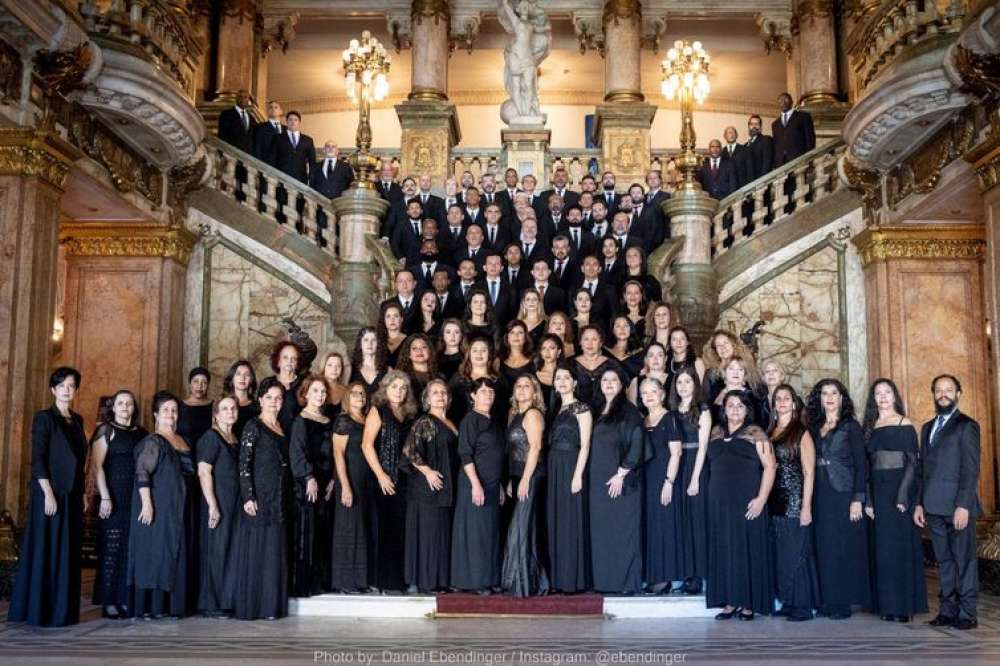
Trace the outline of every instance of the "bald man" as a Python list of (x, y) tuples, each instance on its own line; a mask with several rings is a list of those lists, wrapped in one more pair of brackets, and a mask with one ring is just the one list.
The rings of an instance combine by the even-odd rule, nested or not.
[(712, 197), (719, 200), (723, 199), (736, 189), (736, 177), (733, 163), (722, 159), (722, 149), (721, 142), (717, 139), (712, 139), (709, 144), (709, 154), (699, 171), (699, 179), (704, 190)]
[(354, 177), (353, 169), (345, 162), (339, 159), (340, 151), (335, 142), (327, 141), (323, 147), (323, 157), (311, 172), (310, 181), (310, 186), (331, 199), (339, 197), (343, 191), (349, 187)]

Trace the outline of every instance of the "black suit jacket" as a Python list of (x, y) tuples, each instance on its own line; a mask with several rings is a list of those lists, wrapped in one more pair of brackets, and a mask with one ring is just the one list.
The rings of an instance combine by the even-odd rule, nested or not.
[(442, 309), (439, 296), (439, 300), (437, 314), (440, 320), (451, 318), (460, 318), (464, 315), (465, 304), (464, 300), (457, 286), (453, 286), (449, 289), (444, 306)]
[[(817, 465), (816, 474), (826, 474), (833, 489), (839, 492), (852, 492), (852, 501), (866, 502), (867, 465), (864, 436), (861, 426), (853, 419), (841, 420), (833, 431), (827, 434), (825, 439), (821, 438), (817, 427), (811, 433), (816, 446)], [(826, 460), (825, 464), (820, 464), (819, 459)]]
[(474, 215), (468, 208), (463, 206), (464, 216), (467, 224), (475, 224), (484, 227), (486, 223), (485, 218), (485, 208), (481, 205), (474, 211)]
[(608, 205), (608, 210), (607, 219), (609, 220), (613, 219), (614, 213), (617, 212), (619, 203), (621, 200), (621, 194), (613, 193), (609, 202), (606, 193), (602, 190), (600, 190), (594, 194), (594, 202), (599, 199)]
[[(496, 303), (493, 305), (495, 314), (495, 318), (501, 329), (515, 316), (517, 304), (517, 294), (508, 281), (501, 274)], [(486, 291), (488, 298), (490, 298), (490, 288), (488, 278), (484, 276), (479, 283), (482, 288)]]
[(977, 491), (980, 469), (980, 426), (975, 420), (956, 410), (932, 440), (930, 436), (934, 423), (933, 419), (924, 424), (921, 431), (921, 458), (922, 498), (920, 502), (927, 513), (951, 517), (956, 507), (968, 508), (970, 517), (974, 518), (982, 513)]
[(400, 205), (404, 199), (404, 194), (402, 188), (398, 183), (391, 181), (387, 189), (382, 180), (378, 180), (375, 185), (376, 189), (381, 197), (390, 203), (391, 206)]
[(71, 427), (54, 407), (36, 413), (32, 422), (31, 469), (32, 486), (37, 487), (35, 482), (40, 479), (48, 479), (55, 495), (63, 495), (75, 492), (83, 492), (84, 463), (86, 454), (86, 442), (83, 434), (83, 419), (73, 411), (70, 415), (80, 430), (80, 436), (78, 440), (71, 431)]
[(516, 278), (512, 278), (511, 272), (511, 268), (508, 264), (504, 267), (502, 275), (512, 286), (518, 295), (524, 288), (530, 285), (533, 281), (529, 268), (523, 263), (518, 266)]
[(400, 259), (405, 258), (411, 258), (418, 255), (421, 241), (421, 235), (414, 233), (412, 226), (411, 221), (408, 217), (404, 217), (404, 219), (397, 222), (390, 238), (390, 246), (395, 256)]
[(499, 253), (503, 253), (505, 247), (512, 241), (512, 237), (505, 224), (501, 221), (497, 226), (495, 233), (495, 237), (492, 243), (490, 241), (488, 225), (482, 224), (484, 239), (483, 243), (492, 250)]
[(247, 113), (248, 123), (245, 127), (236, 107), (230, 107), (220, 113), (218, 124), (218, 136), (221, 140), (250, 155), (254, 155), (254, 136), (257, 123), (248, 110)]
[(589, 228), (595, 240), (595, 247), (599, 246), (602, 239), (606, 237), (610, 234), (612, 229), (610, 219), (609, 217), (603, 221), (604, 232), (600, 233), (596, 228), (596, 224), (592, 223)]
[(437, 237), (440, 254), (444, 257), (452, 257), (458, 249), (465, 241), (465, 233), (468, 227), (467, 223), (463, 221), (457, 234), (452, 232), (450, 225), (446, 224), (440, 228)]
[(311, 169), (315, 166), (316, 154), (312, 138), (300, 132), (297, 145), (292, 145), (290, 133), (286, 130), (282, 135), (277, 137), (272, 141), (271, 150), (271, 165), (288, 175), (304, 183), (309, 183)]
[[(565, 188), (563, 193), (564, 203), (563, 210), (571, 206), (578, 204), (580, 195), (578, 192)], [(551, 196), (556, 193), (555, 187), (541, 192), (542, 204), (545, 210), (548, 210), (548, 203)]]
[[(512, 215), (514, 207), (513, 204), (513, 198), (505, 187), (494, 194), (494, 196), (496, 201), (501, 207), (502, 212), (505, 217)], [(520, 189), (516, 189), (514, 195), (522, 191)]]
[(782, 125), (780, 115), (772, 124), (772, 131), (774, 146), (774, 169), (793, 160), (811, 150), (815, 147), (816, 137), (811, 115), (804, 111), (794, 110), (789, 117), (787, 125)]
[(751, 163), (750, 151), (745, 145), (739, 144), (735, 144), (732, 156), (731, 156), (728, 144), (722, 149), (722, 157), (724, 161), (732, 162), (735, 168), (735, 172), (736, 180), (734, 189), (738, 189), (753, 180), (752, 175), (753, 171)]
[(593, 254), (597, 248), (598, 240), (593, 233), (581, 225), (578, 235), (579, 237), (579, 246), (574, 240), (574, 234), (567, 223), (559, 231), (559, 235), (564, 235), (570, 240), (570, 248), (571, 258), (577, 258)]
[[(407, 334), (412, 334), (420, 331), (421, 325), (421, 316), (419, 302), (422, 291), (419, 286), (415, 290), (408, 310), (404, 310), (403, 315), (403, 331)], [(400, 299), (397, 295), (383, 301), (380, 307), (388, 303), (394, 303), (402, 308), (402, 303)]]
[(423, 198), (423, 194), (418, 191), (415, 198), (423, 204), (423, 218), (432, 218), (438, 221), (439, 227), (447, 223), (444, 199), (433, 194), (429, 194), (425, 203)]
[(468, 259), (472, 260), (476, 267), (478, 273), (482, 274), (486, 256), (489, 251), (486, 245), (485, 241), (476, 253), (474, 257), (470, 257), (470, 251), (467, 242), (463, 241), (458, 247), (453, 256), (453, 265), (457, 267), (460, 266), (461, 261)]
[(734, 165), (730, 162), (720, 159), (717, 174), (713, 176), (711, 169), (711, 161), (708, 157), (699, 170), (698, 176), (703, 189), (712, 197), (718, 200), (723, 199), (736, 189), (736, 178)]
[(416, 291), (421, 292), (433, 289), (433, 284), (432, 280), (434, 272), (444, 269), (448, 272), (452, 282), (455, 281), (456, 275), (453, 268), (439, 259), (433, 267), (430, 276), (425, 276), (423, 263), (419, 256), (407, 258), (406, 268), (414, 274), (418, 285)]
[[(557, 311), (566, 312), (567, 304), (567, 292), (552, 280), (554, 276), (551, 275), (543, 299), (543, 306), (544, 310), (547, 315)], [(531, 288), (535, 286), (534, 280), (530, 280), (524, 288)]]
[(554, 284), (562, 289), (566, 294), (568, 299), (577, 286), (578, 280), (581, 274), (579, 260), (571, 255), (566, 261), (565, 265), (561, 273), (557, 270), (558, 260), (553, 259), (551, 263), (553, 272), (549, 279), (550, 284)]
[(273, 125), (268, 121), (257, 124), (254, 131), (253, 148), (253, 154), (256, 158), (273, 166), (271, 161), (273, 144), (276, 138), (282, 135), (286, 128), (284, 125), (280, 125), (280, 130), (275, 130)]
[(639, 221), (644, 234), (652, 249), (658, 247), (669, 234), (668, 220), (661, 206), (662, 202), (668, 200), (670, 195), (661, 189), (651, 198), (647, 195)]
[(522, 265), (529, 266), (533, 265), (534, 261), (538, 259), (547, 259), (549, 256), (549, 250), (543, 238), (536, 238), (532, 245), (530, 254), (525, 251), (525, 244), (519, 239), (515, 240), (516, 244), (522, 249)]
[(328, 174), (324, 174), (325, 158), (316, 163), (312, 171), (310, 179), (310, 186), (331, 199), (339, 197), (345, 189), (349, 187), (354, 178), (354, 172), (350, 165), (339, 159), (332, 162)]
[(772, 137), (765, 135), (758, 135), (756, 139), (748, 141), (746, 145), (749, 151), (750, 157), (751, 175), (751, 181), (758, 179), (768, 173), (772, 168), (774, 160), (774, 146)]

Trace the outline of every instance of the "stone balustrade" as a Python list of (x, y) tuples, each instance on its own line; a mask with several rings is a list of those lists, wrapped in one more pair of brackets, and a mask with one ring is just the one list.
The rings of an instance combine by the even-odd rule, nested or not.
[(464, 171), (472, 172), (477, 185), (482, 174), (494, 173), (495, 174), (503, 170), (500, 166), (500, 153), (499, 149), (475, 148), (466, 149), (452, 149), (451, 153), (452, 167), (452, 173), (459, 178)]
[(272, 222), (283, 225), (324, 249), (327, 253), (337, 258), (341, 256), (336, 218), (329, 198), (299, 181), (213, 137), (207, 137), (204, 145), (214, 162), (214, 173), (207, 186), (234, 200), (242, 206)]
[(780, 223), (791, 215), (807, 208), (844, 186), (837, 172), (837, 162), (847, 148), (842, 140), (823, 145), (757, 179), (720, 201), (712, 226), (712, 256), (716, 259), (733, 247), (744, 242), (769, 227)]

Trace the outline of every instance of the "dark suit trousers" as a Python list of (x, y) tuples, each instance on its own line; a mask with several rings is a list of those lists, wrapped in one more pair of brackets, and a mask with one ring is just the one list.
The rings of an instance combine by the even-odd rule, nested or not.
[(964, 530), (958, 531), (953, 528), (951, 516), (927, 514), (926, 520), (939, 570), (940, 588), (939, 597), (940, 603), (939, 614), (946, 617), (965, 619), (977, 619), (978, 580), (978, 562), (976, 548), (976, 529), (974, 517), (970, 517), (969, 523)]

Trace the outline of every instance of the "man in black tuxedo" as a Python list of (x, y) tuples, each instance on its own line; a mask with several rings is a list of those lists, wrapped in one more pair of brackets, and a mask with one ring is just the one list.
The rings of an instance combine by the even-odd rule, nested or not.
[(495, 203), (501, 206), (501, 213), (504, 211), (496, 191), (496, 182), (495, 175), (491, 173), (484, 173), (480, 178), (481, 198), (480, 205), (484, 208)]
[(777, 98), (780, 111), (779, 117), (772, 124), (772, 132), (774, 147), (774, 158), (773, 167), (776, 168), (793, 160), (811, 150), (815, 147), (816, 141), (815, 132), (811, 115), (804, 111), (792, 109), (792, 97), (787, 93), (783, 93)]
[(703, 189), (712, 197), (718, 200), (723, 199), (735, 190), (735, 172), (733, 164), (722, 160), (721, 155), (721, 141), (714, 139), (709, 142), (709, 156), (705, 160), (699, 171), (698, 176)]
[(640, 217), (640, 225), (647, 237), (648, 243), (653, 250), (660, 245), (664, 239), (670, 236), (669, 224), (660, 205), (670, 197), (669, 193), (662, 189), (662, 173), (658, 170), (649, 170), (644, 178), (648, 189), (645, 194), (645, 200)]
[(456, 288), (452, 286), (454, 280), (448, 267), (439, 264), (432, 278), (432, 287), (438, 300), (437, 315), (438, 319), (461, 318), (464, 312), (464, 300)]
[(759, 115), (754, 114), (748, 118), (748, 128), (749, 138), (746, 144), (750, 154), (750, 181), (755, 180), (769, 173), (772, 168), (774, 159), (773, 138), (762, 133), (763, 121)]
[(931, 385), (937, 417), (923, 425), (921, 433), (922, 479), (921, 498), (914, 509), (913, 520), (920, 527), (927, 525), (938, 565), (940, 588), (940, 605), (938, 615), (928, 624), (964, 630), (977, 628), (978, 568), (975, 519), (982, 511), (977, 492), (980, 469), (980, 426), (976, 421), (957, 410), (962, 386), (956, 377), (945, 374), (935, 378)]
[(592, 208), (591, 223), (588, 228), (596, 242), (594, 243), (599, 243), (601, 239), (610, 233), (610, 229), (609, 210), (606, 204), (606, 200), (602, 198), (595, 198)]
[(550, 280), (567, 294), (575, 287), (580, 275), (579, 261), (571, 255), (571, 244), (567, 236), (560, 234), (555, 237), (552, 242), (553, 268)]
[(515, 314), (516, 302), (516, 295), (512, 286), (503, 277), (503, 264), (501, 256), (495, 253), (489, 253), (485, 259), (484, 268), (485, 275), (483, 284), (494, 310), (496, 319), (502, 329)]
[(316, 159), (316, 153), (312, 138), (300, 132), (301, 116), (297, 111), (289, 111), (286, 115), (286, 129), (283, 135), (273, 141), (271, 149), (271, 162), (273, 166), (288, 175), (304, 183), (309, 183), (310, 171), (315, 167)]
[(724, 129), (724, 138), (726, 142), (721, 154), (724, 161), (732, 162), (735, 169), (735, 189), (739, 189), (753, 180), (752, 175), (753, 170), (750, 161), (750, 152), (747, 147), (737, 142), (738, 134), (735, 127), (729, 126)]
[[(611, 237), (617, 242), (620, 253), (630, 247), (639, 247), (645, 249), (645, 239), (641, 230), (636, 223), (627, 216), (625, 212), (620, 210), (615, 215), (612, 224), (612, 233)], [(612, 277), (607, 275), (607, 270), (604, 270), (606, 277)]]
[(253, 136), (253, 156), (263, 162), (271, 164), (270, 160), (272, 151), (272, 145), (276, 138), (284, 133), (285, 127), (282, 123), (282, 109), (279, 103), (272, 100), (267, 103), (267, 121), (255, 125)]
[(591, 319), (599, 325), (606, 325), (612, 315), (618, 311), (618, 297), (612, 283), (602, 275), (601, 263), (595, 255), (589, 255), (583, 258), (581, 265), (581, 274), (577, 284), (577, 288), (585, 288), (591, 295), (593, 305)]
[(312, 171), (310, 186), (331, 199), (339, 197), (345, 189), (349, 187), (354, 178), (354, 171), (350, 165), (339, 159), (340, 152), (338, 146), (332, 141), (327, 141), (323, 147), (324, 158)]
[(464, 213), (467, 224), (474, 224), (482, 226), (485, 224), (485, 212), (481, 205), (481, 196), (478, 190), (474, 187), (470, 187), (465, 191), (464, 200)]
[(520, 236), (515, 240), (521, 248), (523, 257), (528, 265), (533, 264), (534, 260), (540, 257), (547, 258), (547, 248), (544, 239), (540, 238), (538, 234), (538, 226), (537, 219), (533, 217), (527, 217), (522, 221)]
[(526, 286), (533, 287), (539, 292), (545, 313), (550, 314), (556, 311), (566, 312), (567, 302), (566, 292), (556, 284), (552, 282), (552, 271), (546, 259), (538, 258), (531, 267), (531, 280)]
[(568, 173), (564, 167), (559, 167), (554, 172), (552, 176), (553, 187), (541, 193), (542, 205), (545, 209), (552, 210), (548, 204), (549, 198), (554, 194), (558, 194), (562, 199), (564, 207), (577, 204), (579, 201), (579, 193), (573, 191), (568, 188)]
[(509, 243), (503, 250), (503, 255), (505, 262), (505, 266), (503, 272), (503, 276), (514, 289), (515, 294), (519, 294), (521, 290), (530, 284), (530, 269), (523, 261), (521, 250), (519, 245), (515, 243)]
[(474, 262), (469, 259), (464, 259), (459, 262), (457, 269), (458, 280), (455, 286), (454, 292), (460, 300), (460, 305), (463, 312), (470, 292), (477, 284), (479, 272)]
[(395, 182), (393, 166), (390, 161), (384, 160), (381, 165), (379, 180), (375, 182), (376, 189), (381, 197), (387, 201), (393, 206), (403, 201), (404, 195), (402, 187)]
[(501, 215), (501, 210), (499, 204), (493, 204), (487, 206), (485, 213), (485, 220), (482, 228), (485, 235), (485, 243), (488, 248), (497, 252), (501, 252), (511, 241), (511, 237), (509, 231), (503, 221)]
[(614, 172), (606, 171), (602, 174), (601, 181), (601, 191), (595, 194), (595, 203), (600, 200), (605, 202), (608, 216), (613, 215), (618, 209), (618, 204), (620, 197), (615, 192), (616, 181)]
[(403, 312), (403, 332), (410, 334), (420, 331), (421, 314), (419, 304), (420, 293), (417, 289), (417, 282), (412, 270), (405, 269), (398, 270), (395, 277), (396, 295), (382, 302), (382, 306), (388, 303), (394, 303), (400, 306)]
[(439, 262), (439, 252), (436, 240), (432, 238), (425, 238), (420, 242), (419, 255), (407, 261), (407, 267), (415, 276), (417, 280), (417, 289), (421, 292), (432, 288), (434, 275), (439, 270), (452, 271), (451, 267)]
[(503, 215), (508, 218), (513, 215), (514, 211), (515, 196), (520, 192), (518, 187), (519, 177), (516, 169), (508, 168), (504, 174), (504, 188), (496, 193), (497, 200), (500, 203)]
[(423, 174), (419, 176), (418, 183), (419, 189), (416, 195), (422, 204), (425, 217), (431, 217), (438, 220), (442, 227), (446, 220), (447, 210), (444, 203), (444, 199), (436, 195), (431, 192), (431, 177), (427, 174)]
[(440, 229), (439, 235), (442, 254), (447, 257), (453, 257), (464, 242), (465, 232), (469, 225), (465, 218), (462, 208), (457, 203), (447, 210), (446, 223)]
[(218, 135), (219, 139), (250, 155), (254, 154), (254, 134), (257, 123), (250, 112), (252, 104), (249, 92), (241, 89), (237, 94), (235, 105), (222, 111), (218, 121)]
[(561, 228), (558, 233), (569, 239), (571, 256), (575, 257), (590, 254), (595, 251), (597, 242), (593, 234), (583, 226), (582, 211), (579, 206), (571, 206), (566, 211), (566, 222)]
[(423, 232), (422, 226), (423, 216), (423, 210), (419, 199), (413, 198), (407, 204), (405, 218), (396, 224), (390, 242), (390, 246), (396, 258), (403, 259), (412, 256), (419, 250), (419, 245)]
[(564, 226), (564, 201), (561, 195), (551, 192), (547, 199), (546, 204), (547, 208), (538, 220), (540, 232), (543, 236), (550, 238), (554, 236), (560, 227)]
[(486, 257), (490, 250), (485, 246), (484, 241), (483, 229), (477, 225), (470, 225), (465, 232), (465, 242), (459, 246), (454, 258), (455, 265), (466, 259), (470, 259), (473, 263), (478, 272), (482, 272)]
[(410, 177), (405, 177), (401, 184), (395, 186), (400, 188), (401, 196), (394, 198), (386, 215), (383, 219), (380, 231), (380, 237), (391, 239), (398, 225), (405, 222), (407, 217), (407, 207), (410, 201), (415, 198), (416, 192), (416, 183), (414, 179)]

